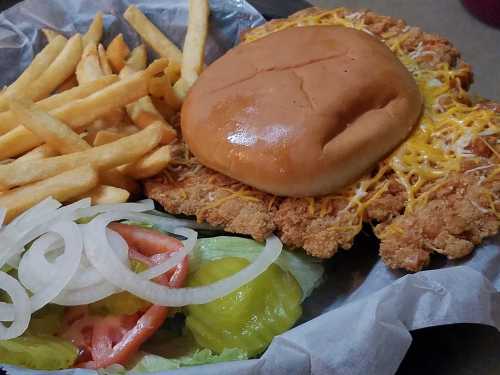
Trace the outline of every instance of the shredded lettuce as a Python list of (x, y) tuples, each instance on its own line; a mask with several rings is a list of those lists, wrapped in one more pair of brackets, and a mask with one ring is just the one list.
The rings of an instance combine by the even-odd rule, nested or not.
[[(263, 245), (253, 240), (237, 237), (223, 236), (209, 238), (199, 239), (195, 248), (190, 257), (190, 273), (194, 272), (203, 264), (209, 261), (227, 257), (238, 257), (253, 261), (263, 249)], [(307, 298), (318, 285), (322, 282), (324, 269), (319, 261), (300, 252), (292, 252), (284, 250), (276, 262), (280, 268), (291, 273), (297, 281), (302, 289), (303, 295), (302, 299)]]
[(143, 357), (132, 369), (131, 372), (144, 373), (158, 372), (163, 371), (177, 369), (181, 367), (201, 365), (232, 361), (243, 360), (247, 359), (246, 353), (238, 349), (225, 349), (220, 355), (214, 354), (210, 349), (201, 349), (203, 350), (198, 350), (191, 355), (182, 357), (175, 359), (167, 359), (160, 356), (148, 354)]

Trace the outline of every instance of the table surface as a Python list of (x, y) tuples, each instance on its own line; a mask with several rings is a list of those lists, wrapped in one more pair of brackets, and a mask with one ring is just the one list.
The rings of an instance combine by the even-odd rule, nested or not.
[[(455, 325), (428, 328), (412, 332), (413, 342), (397, 374), (401, 375), (405, 374), (478, 375), (500, 374), (500, 334), (495, 328), (470, 324), (459, 324)], [(250, 0), (250, 2), (268, 18), (284, 17), (310, 5), (305, 0)], [(316, 4), (327, 5), (346, 5), (352, 8), (363, 7), (367, 2), (382, 13), (385, 7), (391, 1), (347, 0), (313, 0)], [(389, 9), (384, 13), (403, 18), (411, 11), (404, 6), (411, 7), (415, 5), (415, 1), (392, 0), (396, 6)], [(486, 34), (496, 35), (496, 30), (492, 30), (476, 21), (467, 20), (471, 29), (466, 32), (484, 36)], [(492, 89), (490, 97), (500, 100), (500, 90), (499, 58), (496, 63), (482, 68), (496, 69), (496, 73), (492, 72), (497, 89)], [(14, 0), (0, 0), (0, 11), (18, 2)], [(431, 11), (428, 18), (423, 19), (423, 24), (413, 20), (416, 14), (410, 14), (412, 23), (423, 25), (428, 24), (433, 15)], [(442, 0), (419, 0), (418, 4), (433, 2), (442, 4)], [(500, 30), (495, 52), (500, 54)], [(468, 19), (468, 16), (461, 15), (460, 17)], [(447, 23), (454, 22), (448, 18)], [(438, 28), (437, 20), (434, 24)]]

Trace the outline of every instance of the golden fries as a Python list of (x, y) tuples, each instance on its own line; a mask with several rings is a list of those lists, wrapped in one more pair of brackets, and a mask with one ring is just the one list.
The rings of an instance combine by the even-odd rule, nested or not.
[(75, 73), (68, 78), (59, 86), (58, 86), (54, 92), (56, 94), (66, 91), (75, 87), (78, 86), (78, 82)]
[(19, 162), (31, 160), (36, 160), (43, 159), (54, 156), (58, 155), (58, 152), (48, 145), (47, 144), (43, 144), (43, 145), (37, 147), (20, 157), (14, 161)]
[(139, 184), (134, 180), (130, 177), (124, 175), (116, 169), (110, 169), (100, 173), (100, 181), (103, 185), (107, 185), (123, 189), (129, 192), (133, 195), (137, 195), (141, 192), (141, 188)]
[(10, 107), (20, 123), (21, 123), (28, 129), (55, 150), (62, 154), (66, 154), (89, 149), (90, 147), (81, 137), (65, 124), (45, 112), (30, 106), (28, 103), (17, 100), (10, 100)]
[(40, 53), (36, 55), (29, 67), (19, 76), (17, 80), (10, 85), (6, 90), (1, 93), (0, 98), (0, 110), (5, 110), (8, 106), (7, 98), (13, 95), (20, 95), (24, 96), (24, 93), (33, 82), (41, 76), (58, 56), (65, 46), (67, 42), (64, 37), (60, 36), (51, 41)]
[(172, 61), (170, 61), (168, 65), (164, 70), (164, 74), (168, 77), (170, 82), (172, 85), (176, 83), (180, 77), (181, 70), (181, 66), (178, 64)]
[[(187, 31), (184, 44), (181, 71), (181, 80), (185, 82), (179, 85), (185, 85), (189, 88), (194, 84), (202, 70), (204, 62), (204, 54), (208, 28), (209, 9), (208, 0), (189, 0), (189, 19)], [(181, 89), (184, 93), (185, 88)]]
[(152, 24), (140, 10), (135, 5), (129, 6), (124, 14), (124, 17), (135, 30), (154, 51), (160, 56), (165, 57), (179, 64), (182, 62), (182, 54), (178, 47), (165, 36), (156, 26)]
[(147, 52), (146, 48), (144, 44), (141, 44), (132, 50), (126, 62), (126, 65), (135, 71), (139, 71), (145, 69), (147, 64)]
[(106, 55), (106, 51), (103, 45), (99, 43), (98, 48), (98, 52), (99, 60), (102, 71), (105, 75), (110, 75), (112, 74), (112, 70)]
[(93, 43), (89, 43), (85, 48), (82, 54), (81, 59), (76, 68), (76, 76), (79, 84), (81, 84), (95, 80), (104, 76), (103, 72), (101, 68), (100, 62), (97, 50), (97, 46)]
[(115, 132), (114, 132), (107, 130), (102, 130), (98, 132), (97, 132), (94, 138), (93, 145), (95, 147), (110, 143), (118, 140), (122, 138), (126, 135)]
[(144, 128), (154, 123), (158, 123), (162, 125), (162, 144), (167, 144), (176, 138), (177, 134), (175, 130), (163, 117), (153, 104), (150, 97), (144, 97), (133, 103), (126, 106), (127, 110), (130, 117), (138, 127)]
[(129, 48), (125, 42), (122, 34), (118, 34), (112, 41), (109, 45), (106, 51), (106, 55), (109, 62), (114, 72), (119, 73), (124, 66), (128, 55), (130, 54)]
[[(180, 109), (182, 102), (178, 95), (174, 90), (171, 85), (170, 81), (167, 75), (159, 77), (154, 77), (149, 80), (148, 86), (148, 90), (150, 94), (154, 97), (159, 98), (163, 98), (166, 104), (173, 109), (176, 110)], [(178, 83), (182, 81), (178, 81)]]
[(75, 68), (79, 61), (82, 53), (81, 35), (77, 34), (69, 39), (64, 48), (58, 56), (38, 78), (34, 83), (29, 86), (29, 90), (24, 91), (18, 96), (24, 96), (33, 100), (37, 101), (46, 97), (52, 93), (55, 89), (74, 73)]
[(43, 27), (42, 32), (49, 43), (59, 36), (63, 36), (61, 34), (51, 29), (45, 28), (44, 29)]
[[(99, 91), (84, 98), (77, 100), (71, 102), (50, 112), (51, 115), (65, 123), (73, 129), (77, 130), (87, 124), (101, 117), (115, 108), (121, 107), (142, 97), (147, 95), (147, 76), (146, 71), (135, 74), (126, 80), (122, 80), (110, 85)], [(17, 127), (0, 137), (0, 160), (15, 156), (27, 151), (41, 144), (41, 140), (28, 130), (23, 127)]]
[(97, 45), (100, 41), (102, 37), (103, 33), (103, 16), (101, 12), (97, 12), (95, 17), (93, 21), (90, 25), (88, 30), (82, 38), (82, 42), (84, 47), (91, 43)]
[[(36, 103), (35, 107), (42, 110), (51, 111), (59, 107), (61, 107), (75, 100), (83, 98), (88, 96), (110, 85), (118, 80), (118, 76), (107, 76), (89, 83), (70, 89), (58, 94), (51, 96)], [(16, 118), (12, 112), (8, 111), (0, 113), (0, 135), (4, 134), (15, 128), (19, 125)], [(0, 147), (0, 155), (1, 153), (1, 145)]]
[(90, 196), (92, 205), (103, 204), (111, 204), (122, 203), (127, 202), (131, 194), (126, 190), (120, 188), (112, 187), (114, 186), (101, 185), (86, 193), (73, 200), (77, 201)]
[(8, 223), (17, 216), (44, 199), (51, 196), (60, 201), (64, 202), (81, 195), (86, 192), (94, 188), (98, 182), (98, 176), (95, 170), (87, 165), (61, 174), (36, 183), (18, 188), (0, 195), (0, 207), (5, 208), (7, 211), (5, 223)]
[(144, 179), (159, 174), (170, 162), (172, 157), (171, 152), (171, 146), (163, 146), (149, 153), (136, 162), (117, 168), (120, 172), (135, 179)]
[(176, 138), (176, 131), (165, 119), (175, 119), (187, 92), (203, 69), (204, 50), (207, 33), (209, 9), (207, 0), (189, 0), (189, 23), (184, 45), (184, 55), (137, 7), (130, 5), (123, 16), (150, 47), (162, 57), (149, 64), (146, 47), (142, 44), (130, 50), (121, 34), (117, 35), (106, 49), (100, 42), (103, 35), (103, 14), (99, 11), (84, 36), (77, 34), (68, 39), (52, 29), (41, 29), (48, 43), (19, 78), (0, 93), (0, 161), (0, 198), (0, 207), (7, 207), (7, 222), (50, 195), (63, 202), (90, 197), (93, 204), (126, 202), (130, 196), (142, 192), (138, 180), (156, 175), (171, 162), (172, 146), (164, 146)]
[(20, 186), (33, 182), (48, 178), (71, 169), (73, 169), (81, 165), (90, 165), (99, 171), (113, 168), (122, 165), (134, 162), (158, 145), (161, 139), (161, 125), (153, 124), (148, 127), (133, 135), (121, 139), (115, 142), (84, 151), (46, 159), (33, 161), (15, 163), (15, 166), (9, 165), (0, 166), (0, 190), (6, 190), (13, 187)]

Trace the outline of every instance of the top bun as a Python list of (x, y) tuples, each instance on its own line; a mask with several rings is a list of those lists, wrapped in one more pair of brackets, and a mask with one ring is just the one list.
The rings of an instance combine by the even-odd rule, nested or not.
[(408, 71), (382, 42), (364, 32), (349, 28), (333, 26), (308, 26), (291, 28), (277, 32), (254, 42), (237, 46), (207, 68), (190, 91), (182, 109), (181, 125), (183, 136), (193, 154), (206, 166), (260, 190), (282, 196), (316, 196), (332, 193), (359, 178), (404, 140), (418, 120), (423, 103), (418, 87)]

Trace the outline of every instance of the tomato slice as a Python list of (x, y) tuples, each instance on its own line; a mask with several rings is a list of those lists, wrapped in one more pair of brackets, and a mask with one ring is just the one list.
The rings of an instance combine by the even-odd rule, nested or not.
[[(153, 305), (142, 314), (135, 314), (131, 316), (110, 316), (106, 317), (90, 316), (86, 307), (80, 307), (68, 309), (65, 318), (67, 328), (63, 336), (69, 339), (82, 350), (77, 367), (81, 367), (94, 369), (103, 368), (116, 364), (126, 364), (140, 348), (163, 324), (168, 314), (168, 307)], [(130, 247), (129, 256), (151, 265), (162, 263), (165, 259), (165, 255), (174, 253), (182, 248), (182, 243), (176, 239), (156, 231), (135, 226), (113, 223), (108, 227), (117, 232), (126, 240)], [(188, 261), (187, 257), (173, 269), (155, 279), (158, 283), (174, 288), (182, 287), (187, 279), (188, 271)]]

